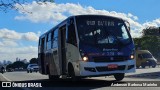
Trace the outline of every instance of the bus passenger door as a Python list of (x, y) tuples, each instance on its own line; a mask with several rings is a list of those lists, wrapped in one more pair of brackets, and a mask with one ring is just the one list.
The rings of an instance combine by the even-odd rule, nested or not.
[(59, 32), (60, 36), (60, 56), (61, 70), (61, 74), (64, 75), (66, 74), (66, 44), (65, 46), (66, 42), (66, 25), (63, 26), (59, 28), (60, 34)]

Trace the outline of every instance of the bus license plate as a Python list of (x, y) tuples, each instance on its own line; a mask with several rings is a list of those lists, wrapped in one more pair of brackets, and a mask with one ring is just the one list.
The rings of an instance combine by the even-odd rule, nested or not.
[(110, 64), (107, 66), (109, 69), (113, 69), (118, 68), (118, 65), (116, 64)]

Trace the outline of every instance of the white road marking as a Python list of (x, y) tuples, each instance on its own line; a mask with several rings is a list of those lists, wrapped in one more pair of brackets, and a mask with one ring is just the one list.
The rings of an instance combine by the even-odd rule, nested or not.
[(7, 81), (13, 81), (7, 78), (2, 74), (2, 77)]

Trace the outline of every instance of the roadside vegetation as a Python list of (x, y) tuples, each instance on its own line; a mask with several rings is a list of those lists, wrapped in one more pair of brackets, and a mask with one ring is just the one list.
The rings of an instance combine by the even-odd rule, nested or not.
[(134, 42), (136, 46), (136, 49), (139, 48), (143, 50), (149, 50), (158, 61), (159, 63), (160, 61), (160, 27), (156, 28), (158, 27), (150, 27), (142, 30), (144, 31), (141, 33), (143, 33), (142, 37), (138, 38), (134, 38)]
[(37, 63), (38, 65), (38, 59), (36, 58), (32, 58), (29, 63), (26, 63), (25, 63), (21, 61), (16, 61), (11, 64), (7, 65), (6, 68), (6, 69), (10, 69), (9, 68), (20, 70), (18, 69), (26, 69), (28, 65), (30, 63), (33, 64)]

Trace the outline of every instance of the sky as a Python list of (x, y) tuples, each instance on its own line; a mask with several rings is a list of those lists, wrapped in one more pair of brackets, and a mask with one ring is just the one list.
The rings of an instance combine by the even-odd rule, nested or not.
[(154, 26), (159, 27), (160, 25), (160, 9), (159, 11), (160, 5), (159, 7), (160, 0), (55, 0), (55, 3), (50, 3), (48, 2), (44, 4), (38, 4), (33, 0), (34, 1), (30, 0), (25, 4), (21, 5), (15, 4), (15, 5), (18, 9), (18, 11), (14, 10), (8, 10), (7, 13), (0, 11), (0, 61), (6, 60), (15, 61), (17, 57), (21, 59), (25, 59), (29, 60), (32, 58), (38, 57), (38, 39), (40, 35), (49, 30), (60, 22), (67, 18), (68, 17), (73, 15), (90, 14), (106, 15), (118, 17), (122, 18), (128, 21), (131, 25), (131, 33), (132, 37), (140, 37), (143, 29), (148, 27), (150, 26)]

